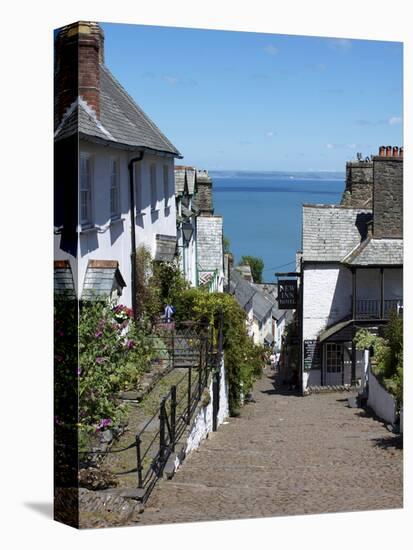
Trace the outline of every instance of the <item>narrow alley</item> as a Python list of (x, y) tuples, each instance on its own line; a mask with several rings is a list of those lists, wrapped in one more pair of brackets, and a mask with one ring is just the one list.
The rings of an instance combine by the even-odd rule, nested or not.
[(361, 409), (348, 408), (348, 391), (299, 397), (287, 392), (278, 394), (274, 388), (274, 374), (268, 370), (255, 385), (253, 395), (255, 401), (245, 406), (240, 418), (232, 418), (202, 443), (198, 451), (189, 456), (172, 480), (158, 482), (148, 502), (145, 511), (134, 518), (134, 522), (142, 525), (210, 520), (241, 519), (274, 516), (398, 508), (402, 507), (403, 462), (400, 437), (388, 431), (383, 423)]

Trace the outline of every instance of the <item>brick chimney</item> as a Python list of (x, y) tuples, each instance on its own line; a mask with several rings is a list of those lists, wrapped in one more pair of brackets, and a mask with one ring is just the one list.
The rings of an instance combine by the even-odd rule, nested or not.
[(92, 108), (98, 119), (100, 115), (100, 65), (104, 60), (104, 34), (98, 23), (81, 21), (66, 26), (59, 29), (55, 42), (55, 89), (56, 111), (55, 116), (59, 124), (65, 112), (79, 96)]
[(381, 147), (379, 151), (379, 156), (373, 157), (373, 234), (374, 238), (403, 238), (403, 148), (387, 146), (385, 150), (387, 155), (383, 156)]

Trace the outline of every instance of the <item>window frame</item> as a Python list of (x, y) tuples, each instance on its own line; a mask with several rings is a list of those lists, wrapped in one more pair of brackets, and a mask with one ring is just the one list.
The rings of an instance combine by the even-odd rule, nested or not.
[[(110, 157), (109, 185), (109, 205), (110, 219), (118, 219), (121, 214), (121, 204), (120, 181), (120, 162), (119, 157)], [(116, 192), (116, 209), (112, 209), (112, 192), (114, 189)], [(116, 184), (117, 185), (113, 186), (113, 177), (116, 176)], [(113, 167), (114, 163), (116, 167), (114, 172)]]
[(156, 163), (151, 163), (149, 168), (150, 190), (150, 199), (151, 211), (153, 212), (157, 210), (157, 204), (158, 200), (157, 191), (157, 167)]
[(169, 187), (170, 189), (169, 182), (169, 167), (166, 163), (163, 166), (163, 183), (164, 203), (164, 207), (166, 210), (169, 206)]
[[(93, 225), (93, 158), (91, 154), (86, 152), (80, 152), (79, 159), (79, 218), (80, 226), (85, 227)], [(87, 176), (88, 183), (87, 187), (83, 187), (84, 180), (83, 177), (82, 163), (83, 161), (87, 162), (88, 167)], [(83, 208), (85, 204), (87, 210), (86, 217), (83, 217)], [(83, 197), (85, 192), (88, 193), (85, 203)]]

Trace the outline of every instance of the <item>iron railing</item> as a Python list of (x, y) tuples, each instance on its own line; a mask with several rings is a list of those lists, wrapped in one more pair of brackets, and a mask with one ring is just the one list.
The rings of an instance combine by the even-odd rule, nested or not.
[(356, 319), (388, 319), (392, 311), (398, 315), (402, 315), (403, 309), (403, 299), (396, 299), (394, 300), (384, 300), (383, 305), (383, 312), (381, 309), (381, 300), (356, 300)]

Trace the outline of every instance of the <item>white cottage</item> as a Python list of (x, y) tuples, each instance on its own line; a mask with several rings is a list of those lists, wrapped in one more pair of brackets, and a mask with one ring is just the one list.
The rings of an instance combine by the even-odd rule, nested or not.
[(182, 157), (175, 147), (127, 93), (104, 64), (104, 36), (99, 24), (90, 22), (80, 22), (61, 28), (55, 42), (55, 257), (57, 268), (62, 270), (62, 261), (71, 270), (75, 293), (79, 299), (86, 299), (94, 295), (122, 296), (120, 301), (129, 306), (134, 306), (134, 272), (136, 248), (142, 243), (147, 247), (156, 261), (171, 260), (176, 254), (176, 212), (174, 182), (174, 159)]
[[(304, 392), (314, 386), (347, 386), (359, 384), (363, 376), (363, 354), (356, 351), (353, 339), (357, 329), (365, 327), (376, 333), (387, 323), (392, 311), (400, 315), (403, 307), (403, 157), (398, 148), (382, 147), (379, 155), (369, 162), (373, 177), (373, 186), (367, 178), (365, 183), (370, 185), (370, 197), (358, 189), (354, 194), (358, 207), (354, 207), (351, 199), (352, 183), (348, 179), (344, 204), (338, 205), (303, 205), (303, 245), (301, 265), (302, 314), (301, 318), (302, 334), (302, 388)], [(363, 196), (363, 201), (367, 206), (361, 208), (359, 196)], [(364, 184), (357, 180), (357, 186)]]

